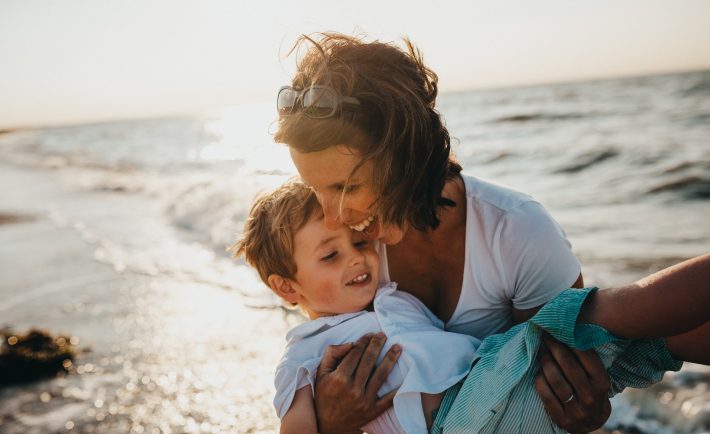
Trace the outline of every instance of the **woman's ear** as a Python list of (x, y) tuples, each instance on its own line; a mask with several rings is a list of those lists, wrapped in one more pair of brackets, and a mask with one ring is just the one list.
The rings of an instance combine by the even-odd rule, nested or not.
[(272, 274), (268, 276), (267, 281), (270, 287), (278, 296), (282, 298), (286, 301), (290, 303), (297, 304), (300, 299), (300, 295), (294, 288), (290, 279), (283, 278), (282, 276), (276, 274)]

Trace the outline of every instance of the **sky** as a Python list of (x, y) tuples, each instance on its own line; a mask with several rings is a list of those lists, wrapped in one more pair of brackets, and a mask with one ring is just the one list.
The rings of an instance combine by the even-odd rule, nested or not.
[(588, 0), (402, 1), (370, 0), (350, 1), (318, 0), (277, 1), (207, 0), (200, 1), (162, 0), (0, 0), (0, 128), (63, 124), (199, 113), (227, 106), (274, 99), (278, 87), (289, 82), (294, 68), (294, 58), (285, 56), (298, 34), (329, 30), (365, 34), (383, 41), (394, 41), (406, 35), (422, 50), (426, 63), (439, 74), (441, 91), (449, 91), (706, 69), (710, 69), (710, 0)]

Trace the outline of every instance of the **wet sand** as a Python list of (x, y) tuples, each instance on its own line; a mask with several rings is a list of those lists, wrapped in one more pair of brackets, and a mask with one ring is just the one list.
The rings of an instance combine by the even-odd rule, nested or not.
[(0, 261), (3, 277), (0, 281), (0, 326), (22, 331), (35, 327), (79, 337), (78, 353), (73, 372), (64, 377), (0, 389), (0, 431), (6, 434), (64, 432), (138, 433), (217, 432), (251, 433), (274, 432), (276, 421), (271, 405), (273, 369), (280, 355), (286, 323), (280, 311), (245, 308), (238, 294), (205, 284), (158, 275), (150, 276), (119, 272), (95, 260), (93, 247), (80, 238), (75, 231), (52, 224), (45, 214), (34, 220), (8, 217), (0, 227)]

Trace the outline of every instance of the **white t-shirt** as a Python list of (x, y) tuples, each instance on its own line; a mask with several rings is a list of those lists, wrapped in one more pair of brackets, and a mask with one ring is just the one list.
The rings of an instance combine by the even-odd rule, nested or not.
[(378, 363), (391, 345), (400, 344), (404, 350), (379, 392), (381, 396), (398, 387), (393, 407), (361, 429), (371, 434), (388, 433), (428, 433), (421, 402), (421, 393), (441, 393), (468, 375), (479, 341), (469, 336), (443, 331), (443, 323), (417, 299), (410, 294), (396, 290), (396, 284), (390, 283), (378, 289), (373, 305), (374, 312), (364, 311), (320, 318), (298, 325), (287, 334), (287, 349), (276, 370), (275, 381), (276, 393), (274, 404), (279, 418), (283, 418), (290, 407), (297, 390), (308, 385), (315, 391), (316, 371), (327, 346), (355, 341), (365, 334), (383, 332), (388, 337)]
[[(505, 331), (513, 325), (512, 308), (525, 309), (541, 306), (575, 282), (580, 274), (581, 266), (571, 250), (571, 246), (564, 231), (542, 206), (530, 196), (487, 181), (461, 174), (466, 192), (466, 226), (465, 263), (461, 295), (452, 317), (445, 325), (445, 330), (469, 335), (481, 339), (491, 334)], [(381, 281), (390, 281), (385, 245), (380, 245)]]

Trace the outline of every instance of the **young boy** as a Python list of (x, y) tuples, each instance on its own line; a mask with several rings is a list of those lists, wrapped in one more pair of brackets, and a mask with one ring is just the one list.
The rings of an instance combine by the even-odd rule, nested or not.
[[(396, 391), (394, 406), (362, 429), (370, 434), (400, 432), (427, 432), (432, 423), (431, 414), (438, 406), (444, 392), (468, 374), (478, 341), (470, 336), (442, 332), (443, 324), (419, 300), (407, 293), (396, 290), (394, 283), (378, 288), (380, 262), (374, 247), (359, 233), (343, 226), (336, 230), (328, 230), (323, 221), (323, 214), (313, 191), (299, 181), (292, 181), (256, 201), (253, 205), (242, 236), (233, 249), (237, 255), (244, 254), (248, 262), (257, 269), (263, 281), (280, 297), (291, 305), (298, 305), (311, 321), (296, 327), (288, 333), (286, 352), (277, 369), (275, 383), (277, 391), (274, 402), (278, 415), (282, 420), (281, 433), (317, 433), (317, 428), (313, 400), (315, 375), (323, 353), (328, 345), (352, 342), (368, 333), (384, 333), (388, 336), (386, 349), (396, 344), (405, 348), (395, 368), (379, 392), (384, 394)], [(439, 354), (448, 354), (441, 361)]]
[[(379, 258), (372, 245), (361, 234), (344, 226), (333, 231), (326, 228), (319, 203), (311, 189), (299, 181), (292, 181), (254, 202), (242, 236), (232, 249), (257, 269), (263, 281), (286, 302), (300, 307), (310, 320), (288, 332), (286, 353), (277, 367), (275, 407), (282, 422), (281, 433), (317, 433), (317, 424), (313, 401), (316, 370), (327, 346), (354, 341), (366, 333), (385, 333), (388, 347), (398, 343), (404, 350), (379, 394), (395, 393), (393, 407), (361, 429), (371, 434), (401, 432), (414, 433), (445, 432), (560, 432), (545, 412), (532, 383), (537, 369), (535, 355), (544, 330), (573, 348), (597, 350), (612, 379), (610, 394), (617, 393), (625, 387), (644, 387), (661, 379), (663, 371), (679, 369), (681, 364), (670, 355), (664, 340), (648, 338), (691, 332), (667, 340), (674, 355), (691, 356), (705, 363), (710, 359), (710, 349), (698, 350), (692, 339), (710, 339), (710, 291), (705, 283), (710, 277), (710, 255), (686, 263), (631, 286), (598, 292), (593, 289), (565, 291), (546, 305), (535, 317), (504, 334), (489, 336), (478, 349), (479, 341), (472, 337), (443, 331), (443, 324), (419, 300), (405, 292), (397, 291), (394, 283), (378, 288)], [(561, 406), (575, 398), (573, 390), (570, 397), (559, 397)], [(632, 340), (620, 339), (610, 333)]]

